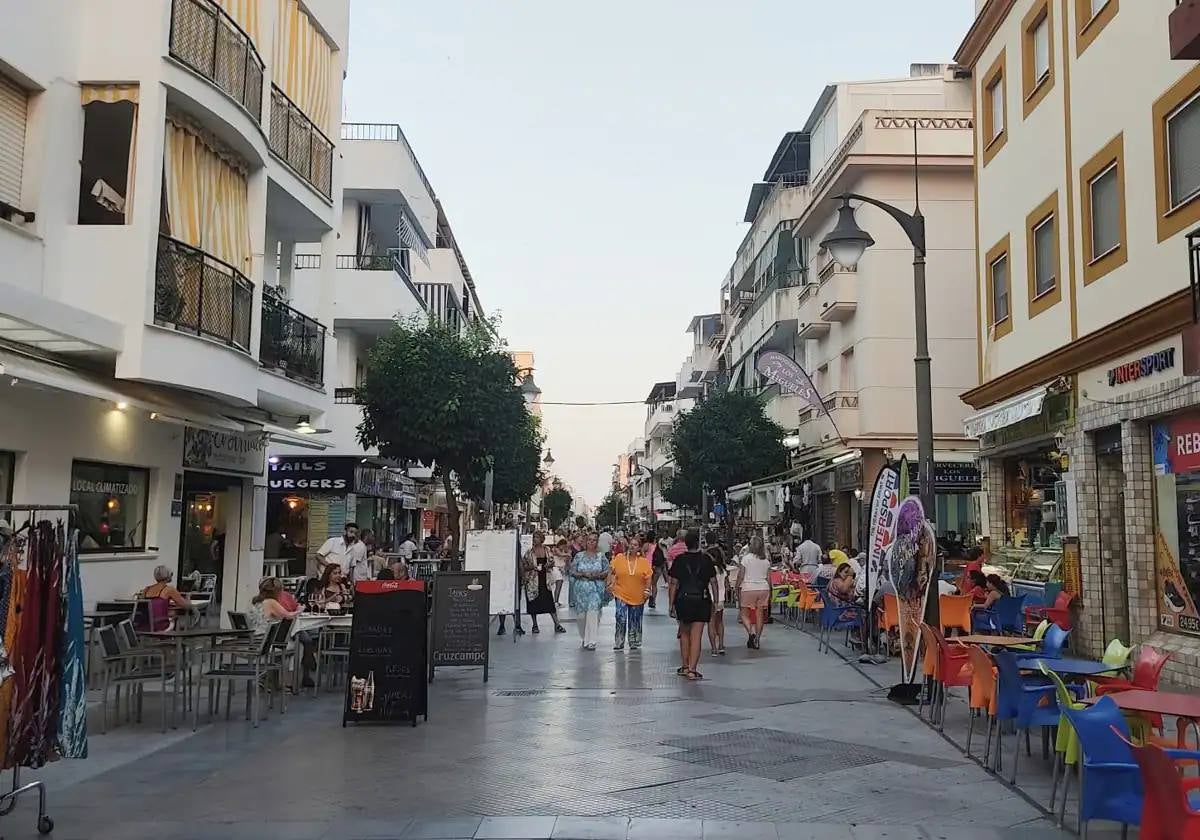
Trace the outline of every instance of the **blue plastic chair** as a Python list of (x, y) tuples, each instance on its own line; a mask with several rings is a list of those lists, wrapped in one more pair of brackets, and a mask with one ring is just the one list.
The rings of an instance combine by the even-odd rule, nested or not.
[(1026, 593), (1018, 596), (1005, 596), (996, 601), (993, 608), (985, 610), (975, 610), (973, 617), (973, 629), (977, 631), (1006, 632), (1012, 632), (1023, 633), (1025, 627), (1023, 610)]
[(1062, 629), (1056, 624), (1050, 623), (1042, 637), (1040, 649), (1031, 652), (1018, 654), (1018, 659), (1031, 658), (1042, 658), (1061, 659), (1063, 650), (1069, 638), (1070, 632)]
[[(1013, 756), (1010, 784), (1015, 784), (1020, 746), (1020, 736), (1023, 729), (1028, 739), (1028, 731), (1033, 727), (1052, 727), (1058, 725), (1061, 714), (1056, 696), (1056, 687), (1041, 680), (1033, 681), (1021, 677), (1018, 657), (1011, 652), (1004, 651), (995, 653), (994, 658), (998, 673), (996, 721), (1012, 720), (1015, 725), (1017, 738)], [(1002, 726), (998, 725), (996, 756), (996, 765), (999, 770), (1002, 754)]]
[[(1112, 820), (1127, 825), (1140, 825), (1143, 805), (1143, 787), (1140, 771), (1128, 744), (1130, 734), (1122, 712), (1110, 697), (1102, 697), (1090, 708), (1064, 710), (1079, 740), (1083, 755), (1080, 764), (1079, 833), (1086, 837), (1087, 823), (1094, 819)], [(1071, 777), (1069, 772), (1064, 780), (1063, 809), (1069, 790)]]
[(831, 651), (829, 639), (833, 631), (846, 630), (848, 635), (850, 629), (862, 627), (865, 615), (865, 611), (858, 605), (840, 601), (826, 591), (821, 590), (822, 604), (820, 617), (821, 623), (818, 650), (819, 652), (823, 643), (826, 654)]

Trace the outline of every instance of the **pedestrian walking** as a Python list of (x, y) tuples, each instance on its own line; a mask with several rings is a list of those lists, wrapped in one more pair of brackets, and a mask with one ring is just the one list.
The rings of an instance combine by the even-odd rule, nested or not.
[(697, 668), (700, 655), (704, 630), (712, 615), (716, 584), (716, 572), (708, 555), (699, 551), (699, 532), (690, 529), (685, 536), (685, 551), (677, 556), (671, 566), (669, 573), (671, 581), (671, 600), (679, 625), (678, 634), (681, 664), (676, 673), (692, 681), (703, 679)]
[(667, 568), (666, 553), (662, 546), (656, 539), (653, 533), (648, 533), (645, 538), (644, 548), (651, 564), (653, 574), (651, 584), (651, 590), (648, 604), (651, 609), (656, 609), (657, 596), (662, 581), (665, 577)]
[(566, 566), (571, 558), (568, 541), (564, 537), (560, 537), (552, 550), (554, 565), (551, 575), (551, 579), (553, 586), (553, 596), (556, 607), (562, 607), (561, 593), (564, 583)]
[(556, 634), (567, 632), (560, 623), (556, 613), (556, 603), (550, 587), (551, 582), (550, 578), (554, 565), (554, 560), (549, 550), (545, 545), (545, 535), (539, 531), (534, 533), (531, 547), (522, 558), (522, 568), (527, 607), (527, 611), (532, 619), (532, 632), (539, 635), (538, 615), (548, 614), (553, 622)]
[(650, 562), (643, 552), (640, 535), (635, 533), (630, 536), (626, 551), (614, 557), (611, 565), (612, 573), (610, 579), (616, 614), (616, 625), (614, 643), (614, 650), (624, 650), (627, 637), (631, 651), (640, 649), (642, 641), (643, 613), (653, 577), (653, 570)]
[(809, 537), (797, 546), (793, 562), (797, 572), (810, 575), (810, 581), (815, 579), (822, 560), (822, 551), (820, 546)]
[(605, 554), (599, 551), (597, 534), (589, 533), (584, 540), (584, 549), (575, 555), (568, 568), (568, 574), (571, 579), (570, 599), (575, 612), (583, 650), (595, 651), (600, 613), (608, 597), (607, 586), (611, 565)]
[(747, 647), (751, 649), (759, 649), (770, 598), (770, 587), (769, 580), (770, 562), (766, 555), (765, 547), (761, 537), (755, 536), (750, 541), (749, 548), (742, 558), (737, 587), (739, 593), (740, 623), (746, 628), (748, 635)]
[(724, 610), (727, 593), (727, 567), (724, 550), (711, 531), (706, 535), (707, 552), (714, 566), (716, 588), (712, 614), (708, 624), (708, 631), (711, 655), (716, 656), (726, 655), (725, 643)]

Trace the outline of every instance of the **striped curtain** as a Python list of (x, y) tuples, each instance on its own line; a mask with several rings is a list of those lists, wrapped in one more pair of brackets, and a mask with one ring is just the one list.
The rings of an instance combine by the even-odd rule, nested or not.
[(251, 251), (248, 222), (248, 195), (245, 175), (195, 132), (168, 119), (164, 159), (164, 167), (169, 231), (172, 237), (198, 248), (228, 263), (249, 277)]
[(260, 26), (260, 7), (262, 0), (215, 0), (216, 4), (226, 12), (250, 38), (257, 47), (259, 42)]
[(275, 84), (299, 107), (301, 111), (329, 137), (334, 137), (334, 116), (331, 112), (330, 90), (333, 62), (331, 46), (306, 12), (300, 9), (298, 0), (278, 0), (278, 16), (276, 26), (272, 75)]

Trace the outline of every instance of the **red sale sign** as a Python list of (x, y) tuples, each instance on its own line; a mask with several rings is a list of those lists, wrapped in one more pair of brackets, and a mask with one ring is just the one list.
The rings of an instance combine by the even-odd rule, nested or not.
[(1200, 470), (1200, 417), (1180, 417), (1167, 422), (1169, 436), (1168, 441), (1167, 458), (1171, 474), (1187, 473)]

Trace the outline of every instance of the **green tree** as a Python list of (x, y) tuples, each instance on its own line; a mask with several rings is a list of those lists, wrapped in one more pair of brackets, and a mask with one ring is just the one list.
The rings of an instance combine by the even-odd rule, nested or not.
[(546, 494), (542, 503), (543, 514), (550, 529), (558, 529), (569, 517), (573, 500), (571, 494), (563, 488), (557, 487)]
[(513, 442), (529, 435), (529, 413), (516, 383), (517, 369), (488, 324), (473, 322), (461, 332), (432, 318), (399, 320), (370, 350), (357, 396), (363, 408), (363, 419), (358, 428), (358, 441), (366, 448), (376, 447), (383, 457), (415, 461), (434, 466), (446, 491), (450, 530), (461, 547), (460, 510), (454, 493), (453, 476), (469, 481), (483, 463), (511, 464)]
[(676, 419), (669, 442), (677, 473), (664, 491), (664, 497), (676, 504), (686, 503), (699, 509), (701, 487), (706, 484), (722, 501), (729, 487), (782, 471), (787, 466), (787, 452), (782, 442), (786, 430), (766, 417), (761, 402), (756, 395), (739, 391), (726, 391), (712, 396)]
[(471, 498), (477, 502), (484, 502), (487, 476), (488, 469), (493, 470), (493, 487), (492, 498), (494, 504), (518, 504), (527, 502), (540, 485), (542, 478), (539, 460), (544, 438), (540, 430), (540, 419), (526, 411), (524, 420), (517, 425), (504, 430), (500, 440), (491, 452), (472, 461), (468, 467), (458, 475), (460, 487)]
[(623, 495), (620, 491), (611, 491), (596, 509), (595, 519), (598, 527), (603, 526), (618, 527), (624, 520), (625, 515), (628, 511), (628, 505), (625, 501)]

